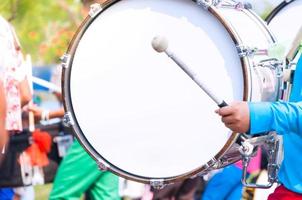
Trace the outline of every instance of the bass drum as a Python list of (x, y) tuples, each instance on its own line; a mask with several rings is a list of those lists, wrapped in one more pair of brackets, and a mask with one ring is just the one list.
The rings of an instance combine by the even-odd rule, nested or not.
[[(101, 169), (107, 169), (125, 178), (159, 187), (165, 184), (182, 180), (237, 161), (241, 158), (236, 145), (238, 134), (229, 131), (214, 112), (216, 105), (203, 91), (164, 54), (159, 54), (152, 49), (151, 42), (155, 35), (165, 35), (169, 40), (170, 46), (207, 84), (219, 96), (229, 102), (236, 100), (276, 100), (278, 94), (276, 73), (272, 68), (258, 67), (258, 62), (269, 58), (266, 54), (268, 48), (274, 41), (266, 26), (253, 12), (232, 1), (222, 2), (216, 5), (188, 0), (121, 0), (111, 1), (101, 9), (95, 5), (73, 39), (67, 53), (63, 58), (63, 79), (64, 105), (67, 113), (65, 118), (72, 127), (81, 144), (96, 161)], [(253, 51), (254, 47), (263, 51)]]
[(284, 1), (277, 6), (268, 16), (266, 20), (269, 26), (276, 38), (278, 42), (284, 45), (286, 50), (289, 50), (291, 42), (293, 41), (302, 25), (302, 20), (301, 22), (302, 14), (302, 1), (300, 0), (292, 0), (290, 1)]

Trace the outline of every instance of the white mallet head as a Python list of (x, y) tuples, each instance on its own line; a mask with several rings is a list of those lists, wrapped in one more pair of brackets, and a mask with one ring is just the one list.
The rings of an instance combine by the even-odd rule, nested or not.
[(168, 41), (165, 37), (161, 36), (157, 36), (153, 38), (152, 42), (152, 46), (154, 49), (156, 51), (160, 53), (161, 53), (167, 50), (168, 46)]

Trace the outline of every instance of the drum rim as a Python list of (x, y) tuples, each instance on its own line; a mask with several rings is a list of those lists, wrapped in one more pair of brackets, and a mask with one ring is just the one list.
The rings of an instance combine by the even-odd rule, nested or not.
[[(92, 17), (88, 15), (78, 28), (71, 41), (65, 54), (69, 57), (67, 62), (62, 64), (63, 67), (61, 80), (63, 99), (63, 105), (66, 112), (74, 123), (70, 124), (71, 127), (75, 135), (79, 142), (86, 151), (97, 163), (101, 170), (109, 170), (117, 175), (127, 179), (147, 184), (149, 184), (153, 181), (160, 181), (164, 184), (168, 184), (183, 180), (197, 175), (204, 172), (209, 168), (214, 169), (218, 168), (217, 163), (233, 145), (239, 137), (239, 133), (233, 132), (226, 143), (216, 155), (209, 161), (205, 164), (189, 172), (177, 176), (160, 178), (144, 177), (133, 174), (123, 170), (112, 164), (100, 155), (89, 142), (82, 131), (74, 112), (72, 104), (70, 86), (69, 82), (71, 75), (72, 64), (75, 52), (82, 37), (88, 28), (98, 16), (108, 8), (121, 0), (110, 0), (101, 6), (103, 7)], [(212, 14), (221, 24), (229, 34), (235, 46), (234, 47), (242, 45), (240, 37), (236, 32), (235, 28), (230, 25), (229, 23), (215, 6), (210, 6), (207, 8), (210, 14)], [(249, 68), (249, 58), (237, 56), (240, 60), (243, 73), (243, 101), (248, 101), (251, 97), (251, 80)], [(196, 3), (196, 0), (189, 0)]]
[(276, 7), (271, 11), (265, 19), (265, 20), (267, 23), (268, 24), (272, 21), (275, 16), (278, 15), (281, 10), (283, 10), (283, 8), (289, 5), (294, 2), (296, 1), (294, 0), (287, 1), (285, 0), (282, 2)]

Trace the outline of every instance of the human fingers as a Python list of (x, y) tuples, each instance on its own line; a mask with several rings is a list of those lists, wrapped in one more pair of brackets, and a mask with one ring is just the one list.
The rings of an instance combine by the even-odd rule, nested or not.
[(231, 124), (235, 123), (239, 121), (237, 117), (235, 116), (237, 115), (232, 114), (234, 115), (228, 115), (221, 118), (221, 121), (225, 124)]
[(237, 123), (227, 123), (229, 124), (225, 124), (225, 126), (234, 132), (239, 133), (246, 133), (248, 131), (249, 127), (249, 126), (243, 124)]
[(221, 108), (215, 111), (215, 112), (221, 116), (225, 116), (232, 115), (234, 112), (235, 111), (233, 106), (228, 106)]

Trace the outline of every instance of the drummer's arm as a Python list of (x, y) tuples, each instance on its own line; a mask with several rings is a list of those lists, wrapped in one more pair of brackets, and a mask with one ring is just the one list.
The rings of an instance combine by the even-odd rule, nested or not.
[(289, 102), (283, 102), (279, 102), (269, 103), (270, 102), (249, 103), (250, 117), (250, 133), (255, 134), (270, 131), (275, 131), (279, 134), (284, 134), (289, 132), (293, 132), (302, 135), (302, 101), (297, 103)]
[(257, 134), (266, 132), (271, 131), (275, 131), (279, 134), (284, 134), (289, 132), (293, 132), (302, 135), (302, 101), (297, 103), (289, 102), (283, 102), (260, 102), (254, 103), (240, 102), (234, 103), (229, 106), (224, 107), (216, 111), (220, 115), (222, 116), (222, 120), (228, 128), (236, 132), (240, 133), (244, 133), (248, 132), (251, 134)]

